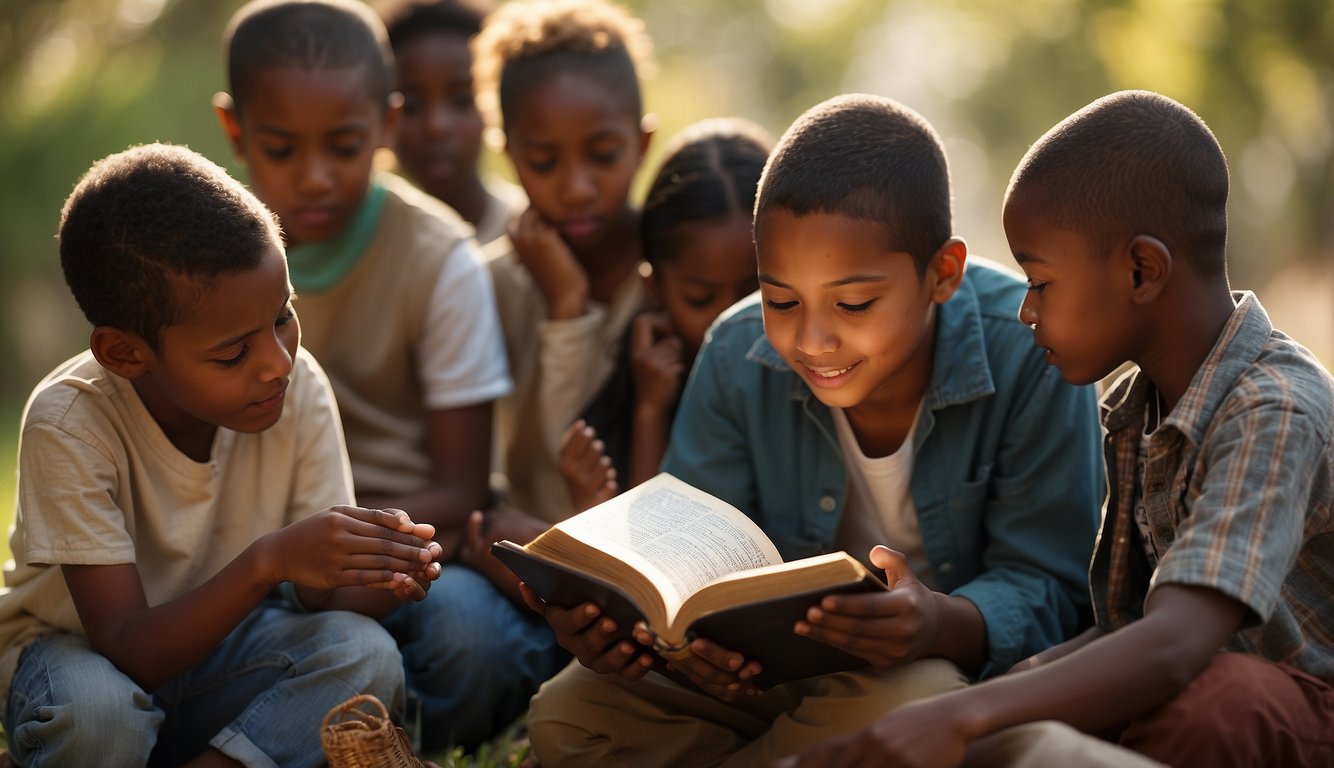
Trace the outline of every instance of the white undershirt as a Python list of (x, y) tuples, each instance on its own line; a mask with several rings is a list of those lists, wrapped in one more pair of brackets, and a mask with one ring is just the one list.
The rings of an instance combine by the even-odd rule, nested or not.
[(913, 440), (918, 418), (914, 417), (913, 424), (899, 449), (889, 456), (874, 458), (865, 456), (842, 409), (831, 409), (839, 443), (845, 457), (849, 481), (847, 499), (835, 545), (864, 562), (868, 560), (870, 549), (877, 544), (884, 544), (904, 554), (917, 579), (931, 588), (934, 580), (925, 553), (910, 485), (913, 466)]

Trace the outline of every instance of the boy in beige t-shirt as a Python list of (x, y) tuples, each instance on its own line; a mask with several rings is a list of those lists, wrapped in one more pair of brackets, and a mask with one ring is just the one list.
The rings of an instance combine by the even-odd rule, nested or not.
[(182, 147), (151, 145), (128, 150), (95, 163), (67, 200), (60, 229), (61, 260), (67, 282), (92, 326), (90, 349), (59, 367), (36, 387), (27, 405), (20, 444), (18, 504), (5, 590), (0, 596), (0, 680), (9, 745), (21, 765), (315, 765), (323, 762), (318, 726), (330, 708), (358, 693), (372, 693), (396, 708), (403, 694), (402, 668), (393, 639), (373, 619), (403, 600), (420, 600), (439, 569), (431, 526), (414, 524), (404, 512), (350, 507), (351, 480), (337, 413), (323, 370), (302, 348), (278, 228), (262, 204), (216, 165)]

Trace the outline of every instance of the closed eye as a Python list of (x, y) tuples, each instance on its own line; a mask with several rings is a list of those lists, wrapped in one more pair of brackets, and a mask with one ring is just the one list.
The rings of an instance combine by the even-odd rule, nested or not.
[(1040, 293), (1048, 284), (1048, 282), (1036, 282), (1029, 280), (1027, 284), (1027, 290)]
[(872, 299), (859, 304), (852, 304), (840, 303), (838, 306), (844, 311), (851, 314), (860, 314), (865, 312), (875, 303), (876, 299)]
[(776, 312), (785, 312), (794, 308), (798, 302), (794, 301), (779, 302), (771, 300), (766, 300), (765, 303), (767, 308)]

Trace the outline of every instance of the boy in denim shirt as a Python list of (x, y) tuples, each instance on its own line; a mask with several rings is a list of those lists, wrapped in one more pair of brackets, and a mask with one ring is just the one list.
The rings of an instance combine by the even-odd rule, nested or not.
[[(1229, 290), (1225, 257), (1228, 168), (1215, 137), (1191, 110), (1158, 94), (1130, 90), (1100, 99), (1064, 120), (1033, 145), (1012, 178), (1003, 213), (1007, 237), (1031, 284), (1020, 314), (1049, 362), (1073, 383), (1096, 381), (1128, 359), (1136, 364), (1102, 399), (1111, 494), (1090, 572), (1096, 627), (1021, 666), (1027, 671), (902, 709), (852, 740), (810, 753), (800, 764), (815, 766), (894, 764), (956, 764), (964, 752), (988, 765), (981, 755), (1020, 730), (1059, 721), (1089, 733), (1118, 734), (1121, 745), (1174, 766), (1334, 765), (1334, 543), (1331, 499), (1334, 494), (1334, 380), (1308, 351), (1272, 327), (1254, 294)], [(1039, 764), (1124, 766), (1141, 757), (1125, 750), (1105, 761), (1088, 759), (1088, 750), (1116, 748), (1064, 726), (1064, 735), (1007, 754)]]
[(713, 328), (687, 384), (663, 469), (751, 514), (789, 560), (843, 548), (886, 572), (888, 593), (824, 598), (793, 630), (839, 647), (870, 661), (871, 669), (798, 681), (760, 692), (751, 681), (759, 666), (701, 637), (693, 641), (693, 657), (672, 664), (710, 696), (648, 672), (653, 660), (592, 606), (544, 606), (532, 599), (579, 661), (542, 687), (528, 719), (533, 745), (543, 765), (751, 765), (774, 759), (864, 724), (905, 701), (966, 685), (968, 678), (989, 676), (1079, 630), (1086, 619), (1085, 566), (1102, 491), (1093, 392), (1061, 382), (1030, 345), (1027, 330), (1014, 319), (1025, 290), (1016, 277), (968, 256), (966, 244), (952, 233), (948, 170), (939, 137), (918, 114), (888, 99), (849, 95), (821, 104), (796, 121), (774, 151), (760, 183), (754, 217), (761, 294), (729, 310)]

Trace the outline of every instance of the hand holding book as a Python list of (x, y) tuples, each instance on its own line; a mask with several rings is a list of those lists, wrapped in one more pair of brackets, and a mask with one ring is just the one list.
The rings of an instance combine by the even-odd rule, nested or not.
[[(578, 636), (576, 654), (589, 666), (584, 657), (609, 649), (629, 664), (642, 664), (625, 644), (637, 624), (652, 632), (654, 647), (668, 654), (685, 648), (695, 637), (713, 641), (721, 651), (704, 655), (722, 661), (718, 671), (739, 676), (751, 669), (754, 685), (765, 687), (803, 677), (864, 666), (867, 660), (793, 631), (795, 623), (828, 594), (886, 590), (882, 582), (842, 551), (784, 564), (772, 543), (748, 517), (723, 502), (664, 473), (614, 499), (564, 521), (523, 547), (504, 541), (495, 544), (495, 554), (525, 582), (544, 605), (579, 609), (578, 615), (566, 611), (554, 616)], [(678, 670), (718, 680), (724, 677), (692, 661)], [(579, 610), (588, 601), (598, 606), (596, 614)], [(748, 661), (758, 661), (758, 673)]]

